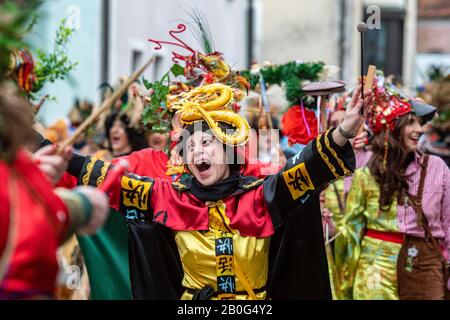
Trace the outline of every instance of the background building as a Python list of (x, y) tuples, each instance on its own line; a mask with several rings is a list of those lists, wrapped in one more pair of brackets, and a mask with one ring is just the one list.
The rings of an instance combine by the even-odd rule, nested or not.
[(378, 29), (369, 29), (366, 34), (366, 41), (365, 70), (372, 63), (389, 74), (395, 74), (398, 79), (404, 82), (406, 86), (413, 89), (415, 81), (415, 69), (417, 0), (321, 0), (307, 1), (285, 0), (281, 1), (273, 0), (263, 0), (263, 20), (262, 39), (258, 56), (263, 60), (269, 60), (277, 63), (295, 59), (306, 61), (322, 61), (330, 65), (336, 65), (340, 69), (334, 76), (353, 84), (360, 73), (360, 36), (356, 29), (357, 24), (373, 15), (375, 10), (379, 10), (380, 24)]
[(417, 55), (416, 59), (417, 65), (416, 82), (419, 86), (428, 80), (427, 73), (431, 65), (442, 65), (450, 67), (450, 1), (446, 0), (419, 0), (418, 13), (418, 25), (417, 30), (418, 36)]
[[(171, 47), (166, 47), (160, 51), (154, 51), (147, 38), (170, 40), (168, 31), (177, 27), (178, 23), (190, 21), (187, 11), (191, 8), (200, 9), (208, 19), (216, 48), (224, 53), (226, 60), (238, 69), (245, 68), (253, 62), (265, 62), (284, 63), (291, 60), (310, 61), (322, 61), (334, 67), (329, 73), (329, 77), (342, 79), (353, 85), (360, 73), (360, 36), (356, 29), (357, 24), (363, 20), (368, 22), (379, 12), (379, 26), (366, 32), (365, 70), (370, 63), (396, 77), (410, 93), (420, 84), (426, 81), (426, 70), (432, 62), (450, 65), (450, 2), (446, 0), (212, 0), (192, 0), (188, 1), (168, 0), (80, 0), (76, 2), (69, 0), (45, 1), (42, 11), (45, 15), (37, 27), (32, 39), (36, 47), (50, 49), (52, 37), (60, 20), (65, 18), (78, 29), (69, 47), (70, 58), (80, 63), (69, 81), (48, 85), (47, 91), (58, 98), (58, 103), (49, 103), (42, 109), (40, 116), (50, 123), (66, 115), (75, 98), (88, 99), (98, 103), (100, 96), (99, 85), (104, 82), (114, 84), (119, 77), (127, 76), (153, 54), (157, 54), (157, 62), (144, 74), (151, 81), (161, 77), (171, 64)], [(191, 34), (187, 32), (181, 37), (195, 48), (200, 48)]]
[(52, 50), (53, 42), (58, 25), (64, 19), (76, 28), (76, 32), (72, 38), (68, 50), (70, 59), (79, 63), (67, 81), (58, 81), (45, 87), (45, 92), (58, 99), (54, 102), (50, 101), (45, 103), (38, 115), (42, 119), (49, 125), (58, 119), (65, 117), (72, 106), (76, 97), (83, 99), (86, 98), (92, 101), (99, 94), (97, 89), (101, 81), (101, 49), (102, 29), (99, 20), (102, 10), (101, 1), (79, 0), (74, 6), (74, 1), (66, 0), (44, 1), (39, 16), (39, 21), (29, 36), (34, 49), (38, 48), (43, 51), (48, 52)]
[[(169, 29), (176, 29), (179, 23), (191, 21), (187, 13), (193, 8), (201, 9), (208, 19), (216, 48), (224, 53), (226, 60), (236, 68), (246, 68), (249, 58), (247, 37), (248, 1), (234, 0), (193, 0), (189, 1), (163, 0), (146, 1), (142, 0), (80, 0), (75, 2), (71, 0), (45, 1), (41, 9), (41, 18), (30, 37), (34, 47), (47, 51), (51, 50), (53, 37), (59, 22), (64, 19), (77, 29), (68, 49), (71, 60), (80, 62), (68, 81), (49, 84), (45, 92), (57, 97), (57, 102), (47, 102), (38, 115), (47, 125), (66, 116), (76, 98), (90, 100), (98, 103), (100, 99), (99, 87), (104, 81), (114, 85), (119, 77), (128, 76), (153, 54), (157, 55), (156, 63), (144, 73), (145, 77), (152, 81), (160, 77), (171, 67), (171, 51), (175, 48), (167, 46), (159, 51), (154, 51), (152, 44), (147, 39), (170, 40), (168, 33)], [(196, 49), (200, 49), (197, 42), (189, 31), (182, 35), (184, 41)]]

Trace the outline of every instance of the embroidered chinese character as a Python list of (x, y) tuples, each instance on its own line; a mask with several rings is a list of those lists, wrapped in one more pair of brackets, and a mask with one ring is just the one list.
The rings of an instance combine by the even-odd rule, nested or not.
[(227, 293), (234, 293), (235, 291), (235, 282), (234, 277), (230, 276), (226, 276), (222, 277), (218, 277), (218, 289), (220, 292)]
[(135, 179), (125, 176), (121, 180), (122, 194), (122, 201), (124, 206), (139, 209), (140, 211), (144, 211), (148, 210), (148, 204), (150, 189), (153, 182), (145, 180), (145, 178), (140, 178), (141, 180)]
[(142, 205), (147, 199), (147, 195), (144, 194), (144, 185), (137, 184), (136, 186), (133, 186), (132, 181), (129, 181), (128, 184), (129, 188), (128, 190), (124, 190), (124, 197), (130, 201), (132, 203), (136, 203), (138, 207), (142, 207)]
[(225, 274), (228, 272), (233, 272), (233, 257), (231, 256), (220, 256), (219, 258), (218, 256), (217, 267), (218, 271), (219, 269), (220, 274)]
[(284, 172), (283, 173), (283, 177), (288, 188), (294, 200), (302, 196), (309, 190), (314, 190), (314, 186), (304, 163), (300, 163), (300, 164)]
[(216, 240), (216, 254), (217, 256), (222, 255), (232, 255), (233, 253), (233, 247), (232, 238), (219, 238), (217, 239)]

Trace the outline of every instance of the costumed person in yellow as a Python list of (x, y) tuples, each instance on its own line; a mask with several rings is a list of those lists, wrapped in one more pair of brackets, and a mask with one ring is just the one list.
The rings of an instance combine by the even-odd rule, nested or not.
[[(279, 173), (260, 180), (242, 175), (236, 159), (236, 146), (246, 142), (249, 132), (248, 124), (243, 118), (234, 112), (231, 106), (235, 100), (232, 89), (225, 85), (214, 83), (169, 97), (169, 107), (178, 110), (184, 129), (180, 138), (182, 156), (189, 172), (176, 182), (128, 173), (115, 183), (110, 194), (110, 204), (127, 217), (132, 213), (140, 218), (133, 223), (139, 224), (143, 231), (140, 237), (142, 248), (134, 253), (133, 259), (148, 261), (148, 255), (160, 266), (140, 272), (142, 283), (155, 281), (159, 273), (165, 273), (172, 268), (182, 268), (182, 277), (179, 284), (167, 283), (158, 290), (175, 290), (182, 299), (216, 299), (317, 298), (331, 298), (323, 245), (320, 241), (312, 246), (304, 247), (300, 238), (306, 241), (313, 237), (310, 233), (314, 230), (318, 239), (322, 239), (318, 195), (324, 185), (337, 178), (350, 174), (354, 166), (354, 154), (348, 139), (354, 137), (364, 120), (361, 111), (364, 104), (357, 89), (341, 125), (322, 134), (306, 146), (302, 152), (289, 159), (286, 165)], [(71, 173), (90, 184), (96, 185), (96, 176), (109, 173), (89, 168), (111, 168), (108, 163), (86, 156), (85, 161), (78, 169), (72, 168)], [(168, 245), (163, 252), (154, 252), (156, 237), (150, 242), (144, 242), (146, 225), (158, 225), (175, 243), (177, 252), (171, 251)], [(316, 224), (301, 225), (298, 219), (304, 219), (309, 214), (316, 214)], [(364, 103), (366, 112), (374, 96), (368, 91)], [(173, 253), (180, 258), (178, 266), (169, 263), (168, 259)], [(313, 286), (306, 286), (309, 280), (315, 277)], [(318, 268), (325, 272), (316, 274), (312, 270)], [(312, 260), (305, 262), (304, 256), (309, 256)]]
[[(357, 91), (341, 125), (324, 133), (311, 141), (302, 151), (290, 159), (281, 171), (264, 179), (246, 176), (241, 171), (237, 147), (246, 143), (249, 133), (248, 123), (235, 112), (239, 109), (238, 101), (243, 97), (247, 81), (225, 63), (221, 53), (210, 50), (203, 54), (189, 47), (175, 35), (187, 29), (183, 24), (170, 33), (180, 47), (192, 53), (186, 56), (174, 53), (174, 62), (184, 62), (180, 75), (184, 74), (190, 85), (180, 83), (172, 90), (165, 85), (168, 73), (161, 81), (146, 85), (147, 89), (152, 88), (151, 105), (144, 110), (143, 121), (150, 115), (162, 114), (168, 111), (175, 112), (184, 128), (179, 134), (180, 152), (187, 172), (173, 180), (146, 174), (161, 167), (154, 150), (145, 149), (121, 158), (129, 161), (128, 172), (113, 183), (110, 194), (110, 205), (125, 217), (129, 234), (129, 254), (131, 287), (134, 299), (266, 299), (330, 299), (331, 295), (323, 239), (319, 201), (319, 194), (325, 184), (351, 173), (354, 168), (354, 154), (348, 139), (353, 137), (363, 120), (373, 96), (368, 92), (364, 104)], [(88, 156), (74, 155), (68, 171), (81, 184), (96, 185), (105, 179), (117, 165), (116, 159), (110, 163)], [(174, 65), (170, 72), (179, 73), (180, 65)], [(150, 40), (160, 48), (165, 41)]]
[[(384, 78), (378, 78), (378, 82), (374, 86), (375, 101), (369, 116), (369, 125), (375, 135), (372, 141), (372, 156), (368, 164), (363, 168), (356, 170), (348, 196), (341, 234), (335, 241), (335, 250), (336, 264), (340, 278), (339, 299), (444, 299), (446, 284), (444, 279), (443, 266), (444, 260), (448, 260), (448, 249), (450, 249), (450, 173), (443, 160), (432, 156), (428, 158), (416, 151), (423, 124), (432, 119), (436, 108), (421, 104), (415, 104), (414, 100), (407, 99), (393, 85), (384, 82)], [(442, 248), (435, 248), (432, 238), (436, 240)]]

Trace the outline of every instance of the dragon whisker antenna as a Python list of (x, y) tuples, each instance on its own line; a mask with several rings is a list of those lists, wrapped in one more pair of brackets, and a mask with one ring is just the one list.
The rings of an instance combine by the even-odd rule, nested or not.
[[(174, 40), (175, 38), (175, 42), (169, 41), (158, 40), (152, 39), (148, 39), (148, 41), (153, 43), (157, 46), (154, 47), (155, 50), (161, 50), (162, 48), (162, 44), (166, 44), (179, 47), (180, 48), (190, 51), (192, 54), (196, 54), (196, 51), (189, 46), (183, 41), (179, 38), (178, 39), (177, 34), (180, 34), (186, 31), (187, 28), (185, 24), (178, 24), (177, 29), (179, 30), (171, 30), (170, 29), (169, 34)], [(172, 60), (176, 63), (179, 60), (185, 61), (189, 56), (184, 56), (175, 52), (172, 52), (173, 56)]]

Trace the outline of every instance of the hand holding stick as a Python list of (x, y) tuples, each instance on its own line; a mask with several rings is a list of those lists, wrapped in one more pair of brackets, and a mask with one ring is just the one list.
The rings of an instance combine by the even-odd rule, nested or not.
[[(372, 91), (372, 88), (375, 75), (376, 71), (376, 67), (372, 65), (370, 65), (368, 71), (365, 81), (364, 86), (364, 90), (365, 92), (370, 91)], [(363, 124), (358, 131), (358, 135), (362, 133), (364, 130), (364, 124)], [(362, 82), (363, 84), (363, 79)]]

